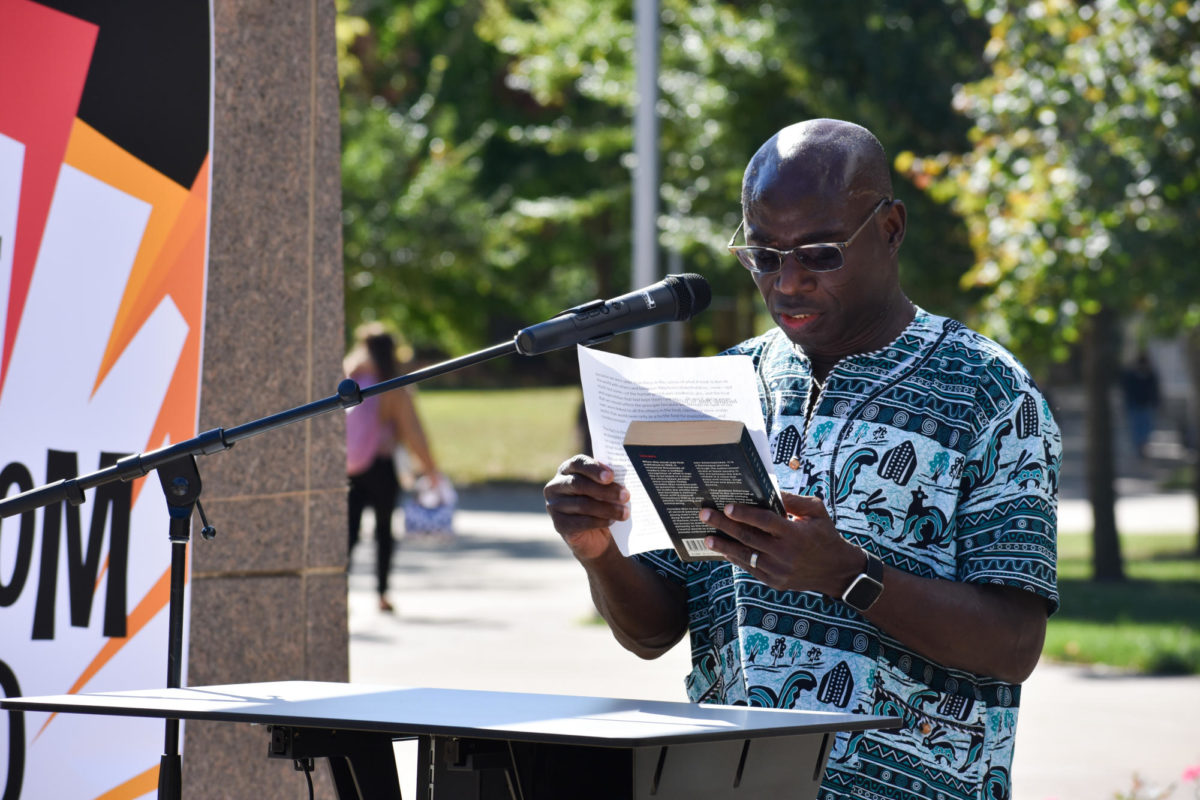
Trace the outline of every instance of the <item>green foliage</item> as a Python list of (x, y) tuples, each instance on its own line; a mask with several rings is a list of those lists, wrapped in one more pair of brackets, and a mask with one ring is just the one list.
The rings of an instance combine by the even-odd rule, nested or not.
[(940, 202), (949, 202), (967, 223), (976, 265), (963, 277), (963, 286), (985, 292), (981, 307), (984, 329), (1033, 358), (1047, 353), (1061, 360), (1079, 337), (1086, 318), (1104, 308), (1147, 313), (1165, 332), (1200, 322), (1200, 284), (1194, 264), (1195, 225), (1200, 219), (1200, 112), (1200, 41), (1196, 36), (1200, 3), (1183, 0), (1100, 0), (1096, 2), (968, 0), (967, 7), (992, 25), (985, 52), (991, 75), (961, 88), (954, 98), (954, 107), (972, 120), (972, 150), (961, 155), (946, 151), (925, 158), (902, 152), (896, 165)]
[(387, 318), (416, 343), (438, 342), (452, 350), (463, 350), (486, 339), (488, 319), (471, 306), (487, 296), (499, 313), (509, 312), (523, 304), (522, 286), (497, 280), (512, 246), (500, 226), (483, 224), (503, 212), (507, 194), (505, 185), (485, 185), (481, 178), (503, 113), (504, 101), (495, 95), (495, 76), (503, 63), (493, 54), (478, 47), (472, 32), (474, 3), (426, 0), (418, 3), (370, 3), (340, 17), (342, 51), (343, 213), (349, 328), (367, 319)]
[[(635, 60), (630, 0), (419, 0), (341, 0), (339, 22), (348, 326), (386, 316), (418, 344), (456, 350), (490, 343), (570, 305), (628, 288)], [(780, 127), (806, 117), (839, 116), (865, 123), (891, 150), (962, 147), (967, 125), (948, 109), (952, 85), (979, 76), (978, 54), (988, 28), (946, 0), (853, 1), (816, 9), (784, 2), (699, 4), (662, 0), (658, 115), (661, 128), (661, 244), (683, 255), (684, 269), (704, 273), (715, 287), (713, 310), (690, 326), (692, 352), (713, 352), (754, 331), (757, 290), (723, 248), (738, 220), (741, 173), (753, 151)], [(949, 312), (962, 304), (954, 285), (971, 260), (965, 237), (949, 211), (900, 185), (915, 220), (904, 252), (915, 299)]]
[(1044, 652), (1051, 659), (1081, 663), (1097, 663), (1152, 674), (1200, 674), (1200, 561), (1190, 550), (1191, 538), (1185, 535), (1139, 535), (1122, 537), (1130, 581), (1118, 583), (1088, 581), (1090, 568), (1089, 537), (1082, 534), (1060, 536), (1059, 583), (1062, 607), (1049, 621)]

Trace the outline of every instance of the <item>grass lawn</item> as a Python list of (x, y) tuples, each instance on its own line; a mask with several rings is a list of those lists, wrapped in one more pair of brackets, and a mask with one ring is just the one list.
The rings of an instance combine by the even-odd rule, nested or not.
[(1193, 535), (1136, 535), (1121, 537), (1127, 580), (1123, 583), (1097, 583), (1089, 580), (1091, 544), (1087, 534), (1066, 534), (1059, 537), (1059, 587), (1063, 607), (1050, 619), (1044, 652), (1048, 657), (1061, 661), (1104, 664), (1151, 674), (1200, 674), (1200, 560), (1195, 555)]
[(580, 450), (574, 425), (582, 395), (578, 387), (553, 387), (549, 388), (485, 390), (422, 390), (416, 393), (416, 403), (432, 447), (442, 469), (458, 486), (493, 481), (519, 481), (544, 484), (566, 458)]

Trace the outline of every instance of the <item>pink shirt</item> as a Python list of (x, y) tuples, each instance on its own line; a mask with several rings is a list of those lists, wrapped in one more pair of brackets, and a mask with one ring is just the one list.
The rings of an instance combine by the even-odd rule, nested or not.
[[(376, 395), (347, 410), (346, 423), (346, 441), (347, 475), (356, 475), (365, 472), (379, 455), (389, 456), (395, 447), (394, 435), (390, 425), (382, 421), (380, 413), (380, 395)], [(358, 382), (361, 388), (365, 388), (379, 381), (370, 371), (358, 370), (350, 377)]]

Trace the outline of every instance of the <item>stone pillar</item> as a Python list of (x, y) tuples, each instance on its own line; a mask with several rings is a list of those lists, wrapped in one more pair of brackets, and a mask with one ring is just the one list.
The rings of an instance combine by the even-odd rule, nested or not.
[[(340, 220), (340, 151), (334, 0), (213, 0), (215, 60), (211, 229), (199, 429), (227, 428), (336, 393), (344, 340)], [(344, 416), (336, 411), (239, 442), (232, 450), (200, 459), (205, 511), (219, 533), (213, 542), (193, 537), (188, 685), (302, 679), (343, 681), (348, 678)], [(183, 795), (189, 798), (294, 798), (307, 795), (305, 780), (289, 761), (267, 760), (267, 731), (244, 724), (185, 723)], [(333, 796), (324, 761), (317, 772), (320, 796)]]

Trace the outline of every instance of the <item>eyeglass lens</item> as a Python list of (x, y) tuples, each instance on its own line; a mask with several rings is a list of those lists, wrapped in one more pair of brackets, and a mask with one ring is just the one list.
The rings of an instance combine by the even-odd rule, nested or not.
[[(831, 245), (813, 245), (796, 248), (792, 253), (807, 270), (818, 272), (835, 270), (843, 266), (843, 253), (838, 247)], [(738, 251), (738, 255), (748, 269), (763, 272), (774, 272), (780, 270), (784, 254), (769, 248), (747, 247)]]

